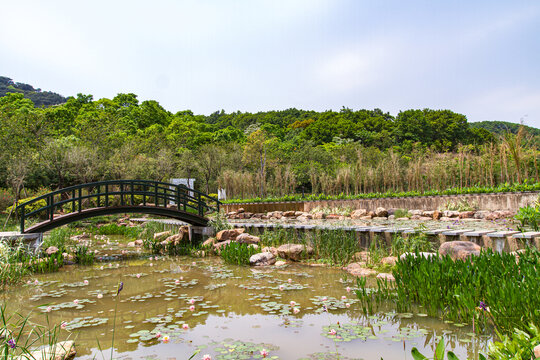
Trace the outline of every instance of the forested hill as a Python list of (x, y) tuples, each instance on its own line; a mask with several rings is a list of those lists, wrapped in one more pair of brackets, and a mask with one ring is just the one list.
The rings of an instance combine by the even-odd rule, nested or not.
[[(509, 131), (514, 134), (518, 132), (520, 124), (502, 121), (482, 121), (480, 122), (475, 122), (468, 124), (473, 128), (482, 128), (487, 130), (492, 133), (501, 135)], [(529, 134), (536, 136), (540, 136), (540, 129), (524, 125), (525, 128)]]
[(0, 97), (4, 96), (8, 93), (21, 93), (27, 98), (31, 100), (36, 107), (55, 105), (65, 103), (67, 99), (64, 97), (56, 93), (48, 91), (42, 91), (40, 88), (36, 89), (31, 85), (23, 83), (15, 82), (11, 79), (7, 77), (0, 76)]

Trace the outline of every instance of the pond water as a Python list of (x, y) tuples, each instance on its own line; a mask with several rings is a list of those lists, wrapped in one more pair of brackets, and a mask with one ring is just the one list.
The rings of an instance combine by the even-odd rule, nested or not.
[[(224, 264), (219, 258), (161, 257), (107, 263), (97, 263), (92, 266), (65, 266), (60, 272), (33, 276), (29, 283), (8, 290), (1, 294), (9, 312), (32, 313), (31, 320), (44, 325), (47, 320), (52, 324), (68, 323), (60, 338), (69, 337), (75, 341), (79, 359), (110, 358), (113, 324), (116, 311), (115, 358), (130, 359), (187, 359), (200, 348), (194, 359), (201, 359), (204, 354), (210, 354), (213, 359), (260, 359), (263, 348), (274, 359), (412, 359), (410, 352), (415, 345), (425, 355), (432, 356), (434, 348), (442, 335), (448, 346), (461, 358), (477, 358), (478, 351), (484, 351), (489, 337), (474, 336), (470, 325), (449, 323), (422, 314), (396, 313), (388, 303), (387, 310), (368, 317), (364, 316), (354, 293), (355, 281), (342, 270), (290, 264), (280, 268), (251, 268)], [(124, 282), (120, 296), (115, 296), (119, 282)]]

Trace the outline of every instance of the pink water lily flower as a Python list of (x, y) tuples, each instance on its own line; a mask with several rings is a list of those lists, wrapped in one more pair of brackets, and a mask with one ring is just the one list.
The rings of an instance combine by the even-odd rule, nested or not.
[(194, 304), (195, 303), (195, 299), (190, 299), (189, 302), (190, 304)]
[(337, 333), (338, 332), (334, 329), (331, 329), (329, 332), (330, 335), (336, 335)]
[(139, 278), (141, 277), (141, 274), (137, 273), (139, 274), (136, 274), (136, 277)]
[(63, 321), (60, 326), (62, 330), (66, 329), (67, 325), (68, 324), (64, 321)]
[(350, 286), (349, 288), (348, 286), (346, 289), (347, 292), (350, 292), (351, 290)]
[(103, 298), (103, 296), (100, 292), (97, 296), (98, 300), (99, 299)]
[(290, 304), (293, 308), (296, 304), (296, 302), (294, 301), (290, 301)]
[(288, 280), (289, 285), (290, 284), (292, 283), (292, 279), (290, 277)]
[(293, 310), (294, 315), (295, 314), (298, 314), (300, 311), (300, 309), (295, 307)]
[(348, 298), (344, 295), (340, 298), (343, 300), (347, 299)]
[(284, 286), (282, 285), (280, 285), (279, 288), (279, 290), (283, 291), (284, 290)]
[(79, 305), (79, 301), (80, 300), (77, 299), (73, 300), (73, 303), (77, 305), (78, 303)]
[(262, 358), (266, 358), (269, 354), (267, 350), (266, 349), (262, 349), (261, 351), (260, 349), (260, 354), (264, 357)]
[(36, 279), (34, 282), (35, 285), (38, 285), (39, 283), (40, 282)]
[(84, 282), (83, 280), (84, 285), (88, 285), (89, 283), (89, 281), (85, 279)]
[(167, 343), (171, 340), (170, 339), (168, 335), (164, 335), (162, 339), (163, 343)]
[(347, 303), (344, 305), (348, 308), (350, 308), (350, 304), (348, 303)]
[(190, 311), (194, 311), (195, 310), (195, 306), (191, 305), (189, 308)]
[(51, 312), (52, 311), (52, 307), (50, 306), (49, 305), (46, 309), (46, 312)]
[(186, 323), (185, 322), (182, 326), (182, 327), (184, 330), (188, 330), (189, 329), (189, 325)]
[(176, 279), (178, 280), (175, 280), (175, 284), (177, 285), (180, 284), (180, 280)]
[(205, 354), (204, 356), (203, 354), (202, 360), (212, 360), (211, 356), (209, 354)]

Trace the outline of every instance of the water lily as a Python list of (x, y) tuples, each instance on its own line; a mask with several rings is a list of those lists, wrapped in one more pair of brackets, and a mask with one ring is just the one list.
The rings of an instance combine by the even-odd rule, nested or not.
[(288, 280), (289, 285), (290, 284), (292, 283), (292, 279), (290, 277)]
[(30, 285), (31, 283), (31, 281), (29, 280), (27, 280), (27, 284)]
[(89, 283), (89, 281), (85, 279), (84, 282), (83, 280), (84, 285), (88, 285)]
[(175, 280), (175, 284), (177, 285), (180, 284), (180, 280), (176, 279), (178, 280)]
[(61, 329), (65, 330), (67, 326), (67, 323), (64, 321), (63, 321), (60, 326), (61, 328)]
[(337, 333), (338, 332), (334, 329), (331, 329), (329, 332), (330, 335), (336, 335)]
[(205, 354), (204, 356), (203, 354), (202, 360), (212, 360), (211, 356), (209, 354)]
[(36, 279), (34, 282), (35, 285), (39, 285), (39, 281)]
[(190, 311), (194, 311), (195, 310), (195, 306), (191, 305), (189, 308)]
[(294, 301), (290, 301), (290, 304), (293, 308), (296, 304), (296, 302)]
[(49, 305), (46, 309), (46, 312), (51, 312), (52, 311), (52, 307), (50, 306)]
[(351, 290), (350, 286), (349, 288), (348, 286), (346, 289), (347, 292), (350, 292)]
[(103, 270), (105, 268), (102, 266), (100, 266), (100, 270)]
[(185, 322), (182, 326), (182, 327), (184, 330), (188, 330), (189, 329), (189, 325), (186, 323)]
[(153, 265), (153, 263), (151, 263), (148, 265), (152, 267)]
[(260, 355), (264, 356), (262, 357), (265, 358), (269, 355), (267, 354), (269, 354), (267, 350), (266, 349), (262, 349), (261, 351), (260, 349)]
[(350, 303), (346, 303), (345, 306), (348, 308), (350, 308)]
[(283, 291), (284, 290), (284, 286), (282, 285), (280, 285), (279, 288), (279, 290)]
[(329, 299), (327, 297), (323, 297), (322, 300), (322, 301), (326, 301)]
[(73, 303), (77, 305), (79, 304), (79, 300), (78, 299), (74, 299), (76, 300), (73, 300)]
[(140, 278), (141, 276), (141, 274), (139, 273), (135, 275), (137, 276), (135, 277)]
[(183, 280), (183, 276), (182, 277), (181, 275), (180, 280)]
[(293, 310), (294, 315), (295, 314), (298, 314), (300, 311), (300, 309), (295, 307)]
[(190, 305), (191, 304), (194, 304), (195, 302), (195, 298), (194, 300), (193, 298), (189, 300)]
[(344, 295), (340, 298), (343, 300), (347, 299), (348, 298)]
[(162, 339), (163, 343), (168, 343), (170, 339), (168, 335), (164, 335)]

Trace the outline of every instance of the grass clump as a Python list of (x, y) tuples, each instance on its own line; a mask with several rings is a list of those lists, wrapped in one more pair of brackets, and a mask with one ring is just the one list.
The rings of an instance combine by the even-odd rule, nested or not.
[(220, 255), (224, 261), (230, 264), (243, 265), (249, 265), (249, 260), (251, 256), (259, 252), (259, 250), (252, 246), (245, 244), (232, 242), (222, 248)]

